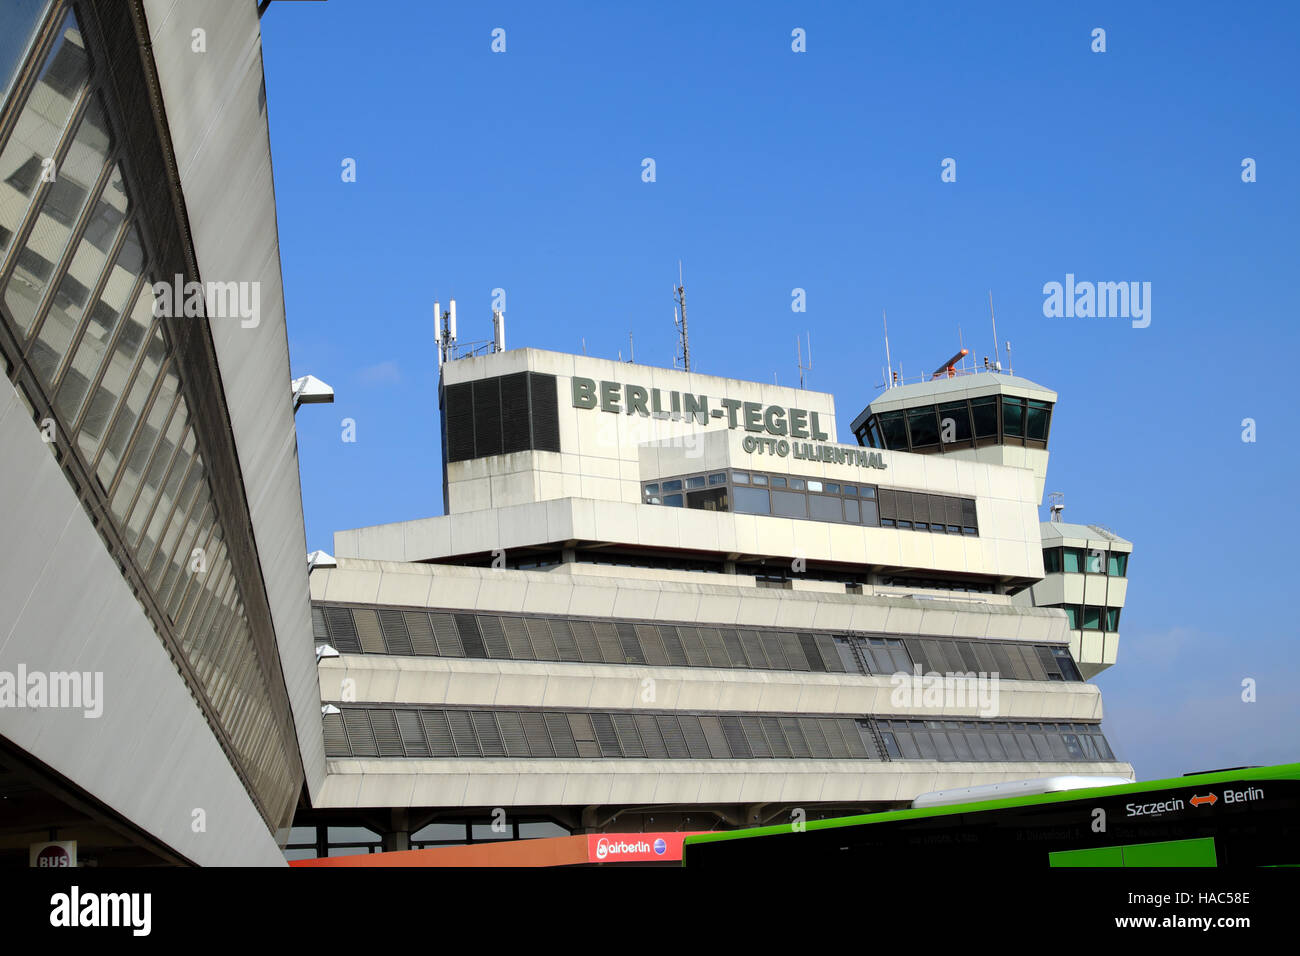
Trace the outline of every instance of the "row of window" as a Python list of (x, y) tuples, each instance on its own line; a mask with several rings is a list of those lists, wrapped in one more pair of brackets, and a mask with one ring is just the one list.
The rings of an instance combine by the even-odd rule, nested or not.
[(902, 451), (932, 452), (1000, 443), (1045, 447), (1049, 434), (1052, 403), (1007, 395), (991, 395), (967, 400), (961, 400), (869, 415), (857, 427), (855, 434), (861, 444), (870, 447)]
[(341, 653), (356, 653), (753, 669), (890, 675), (920, 667), (923, 673), (996, 673), (1009, 680), (1075, 681), (1082, 680), (1065, 647), (984, 640), (852, 636), (817, 633), (588, 619), (353, 607), (313, 604), (313, 623), (316, 640), (328, 643)]
[(891, 759), (927, 759), (947, 761), (1113, 761), (1115, 757), (1101, 733), (1099, 725), (1078, 723), (891, 719), (877, 719), (876, 724), (885, 751)]
[(1082, 605), (1057, 604), (1047, 606), (1062, 608), (1066, 611), (1070, 629), (1094, 630), (1117, 633), (1119, 629), (1120, 608), (1112, 608)]
[(1087, 550), (1078, 548), (1059, 547), (1043, 549), (1044, 573), (1077, 573), (1100, 574), (1116, 577), (1126, 577), (1129, 553), (1120, 551)]
[(1096, 724), (971, 720), (916, 720), (784, 715), (526, 711), (348, 706), (323, 718), (327, 758), (436, 758), (443, 757), (600, 759), (605, 758), (688, 759), (833, 759), (1009, 761), (1094, 761), (1115, 759)]
[[(0, 155), (0, 310), (23, 354), (11, 358), (15, 376), (24, 367), (54, 414), (57, 434), (49, 447), (65, 463), (74, 455), (92, 482), (80, 491), (93, 509), (111, 521), (140, 575), (177, 639), (252, 788), (268, 808), (291, 809), (299, 787), (290, 772), (295, 762), (275, 715), (253, 643), (222, 526), (178, 370), (171, 329), (154, 317), (151, 275), (158, 267), (139, 230), (143, 213), (130, 196), (125, 155), (103, 108), (101, 67), (93, 62), (74, 14), (56, 2), (48, 15), (62, 21)], [(33, 411), (37, 403), (26, 382), (21, 390)], [(8, 49), (24, 48), (17, 35)]]
[(649, 504), (782, 517), (953, 534), (978, 535), (975, 499), (906, 491), (769, 473), (732, 470), (681, 476), (643, 484), (644, 501)]

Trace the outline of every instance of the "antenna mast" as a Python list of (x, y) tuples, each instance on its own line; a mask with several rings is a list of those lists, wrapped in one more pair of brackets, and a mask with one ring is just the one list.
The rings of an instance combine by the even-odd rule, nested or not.
[(801, 390), (805, 388), (805, 371), (810, 372), (812, 369), (812, 364), (810, 334), (806, 332), (808, 352), (808, 366), (803, 366), (802, 348), (802, 344), (796, 335), (797, 357), (797, 365), (799, 372), (799, 386)]
[(885, 342), (887, 358), (887, 373), (885, 381), (887, 390), (893, 386), (893, 376), (892, 361), (890, 355), (886, 312), (882, 307), (882, 320), (884, 324)]
[(990, 312), (995, 345), (995, 369), (1001, 371), (1000, 360), (999, 345), (996, 330), (996, 322), (992, 297), (990, 289), (988, 293), (989, 297)]
[(684, 283), (682, 277), (682, 267), (681, 260), (679, 260), (679, 283), (674, 287), (675, 311), (675, 324), (678, 330), (679, 338), (680, 357), (685, 371), (690, 371), (689, 341), (687, 323)]

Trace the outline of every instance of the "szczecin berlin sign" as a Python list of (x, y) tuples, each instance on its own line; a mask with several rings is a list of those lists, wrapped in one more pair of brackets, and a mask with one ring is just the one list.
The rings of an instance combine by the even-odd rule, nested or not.
[[(574, 376), (572, 380), (572, 406), (579, 409), (599, 409), (607, 413), (632, 415), (670, 421), (692, 421), (705, 426), (712, 420), (725, 421), (729, 429), (743, 428), (747, 432), (762, 433), (772, 437), (746, 435), (741, 445), (745, 452), (800, 459), (884, 469), (886, 465), (880, 452), (831, 444), (813, 444), (828, 440), (829, 435), (821, 429), (818, 412), (776, 405), (769, 406), (727, 398), (717, 399), (712, 408), (709, 396), (607, 381), (600, 381)], [(791, 441), (787, 439), (812, 439), (808, 441)]]

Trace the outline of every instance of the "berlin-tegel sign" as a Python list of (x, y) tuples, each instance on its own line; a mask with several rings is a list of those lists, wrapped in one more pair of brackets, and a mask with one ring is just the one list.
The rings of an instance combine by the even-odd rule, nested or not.
[(887, 468), (880, 451), (824, 443), (830, 436), (820, 428), (819, 412), (776, 405), (764, 406), (760, 404), (725, 398), (711, 401), (707, 395), (648, 388), (637, 385), (572, 377), (572, 406), (581, 409), (599, 409), (604, 412), (675, 421), (692, 421), (705, 426), (712, 420), (726, 421), (728, 428), (761, 434), (746, 435), (741, 444), (744, 452), (881, 469)]

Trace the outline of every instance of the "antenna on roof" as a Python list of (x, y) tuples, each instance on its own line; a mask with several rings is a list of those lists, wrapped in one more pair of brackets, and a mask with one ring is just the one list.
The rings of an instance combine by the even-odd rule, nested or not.
[(995, 371), (1001, 371), (1000, 356), (998, 349), (998, 339), (996, 329), (996, 321), (991, 291), (988, 291), (993, 334), (995, 347), (994, 366)]
[(632, 330), (629, 330), (629, 343), (630, 355), (629, 362), (635, 364), (635, 359), (633, 335)]
[(891, 388), (893, 384), (893, 380), (892, 375), (893, 371), (890, 353), (886, 311), (882, 308), (882, 320), (884, 324), (885, 343), (887, 359), (886, 389)]
[(806, 367), (803, 363), (802, 346), (796, 335), (797, 355), (797, 366), (799, 370), (799, 386), (801, 390), (805, 388), (805, 371), (811, 372), (812, 368), (812, 363), (810, 337), (810, 333), (805, 332), (807, 336), (808, 358), (808, 363)]
[(1049, 509), (1052, 523), (1061, 523), (1064, 506), (1064, 492), (1049, 492), (1049, 500), (1050, 504)]
[(675, 308), (674, 319), (679, 335), (679, 358), (685, 371), (690, 371), (690, 364), (689, 341), (687, 324), (685, 294), (681, 260), (679, 258), (679, 281), (674, 290)]

